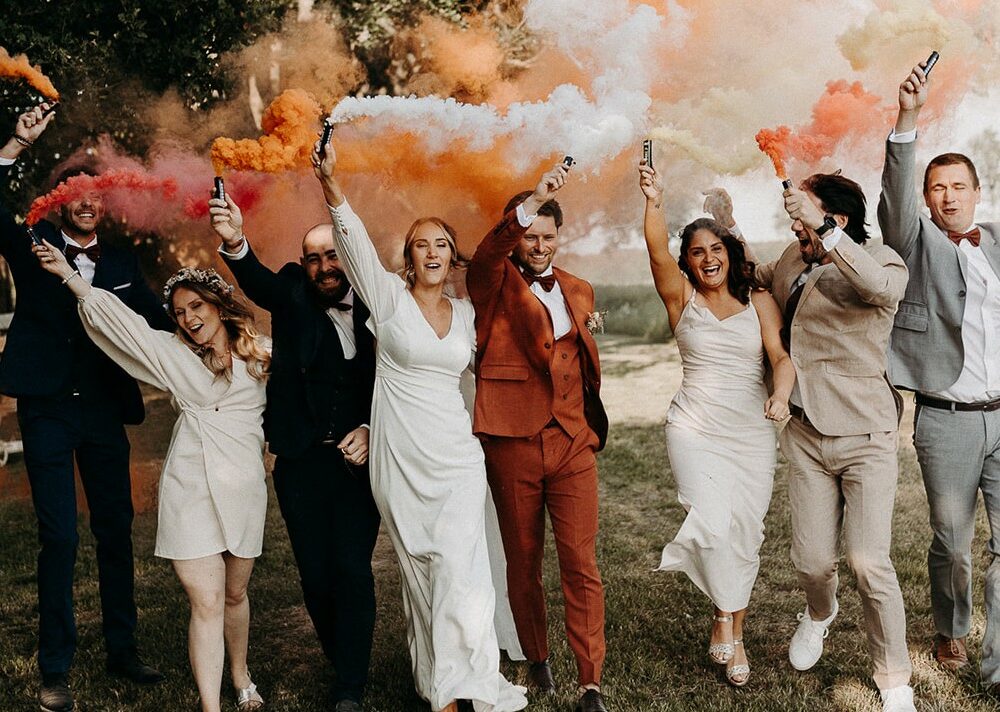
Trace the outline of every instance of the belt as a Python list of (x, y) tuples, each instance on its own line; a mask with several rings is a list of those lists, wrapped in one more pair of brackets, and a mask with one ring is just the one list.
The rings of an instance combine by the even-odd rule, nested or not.
[(952, 411), (967, 411), (988, 412), (1000, 409), (1000, 398), (994, 399), (989, 401), (973, 403), (963, 403), (933, 398), (917, 392), (915, 400), (917, 405)]
[(802, 407), (789, 403), (789, 410), (790, 416), (800, 421), (805, 424), (811, 424)]

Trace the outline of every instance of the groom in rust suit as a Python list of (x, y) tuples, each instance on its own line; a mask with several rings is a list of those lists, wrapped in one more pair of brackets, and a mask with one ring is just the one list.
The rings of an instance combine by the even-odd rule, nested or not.
[(468, 269), (468, 288), (475, 308), (478, 350), (476, 362), (477, 388), (474, 429), (483, 442), (490, 485), (497, 509), (507, 562), (509, 596), (521, 645), (530, 663), (531, 684), (544, 694), (554, 694), (555, 687), (548, 661), (545, 595), (542, 584), (545, 509), (549, 512), (556, 541), (566, 613), (566, 631), (577, 662), (581, 712), (607, 712), (599, 689), (605, 650), (603, 586), (596, 560), (598, 509), (596, 454), (604, 445), (609, 424), (599, 397), (600, 369), (596, 344), (587, 326), (595, 302), (592, 285), (550, 265), (557, 249), (562, 210), (553, 198), (565, 182), (568, 169), (561, 164), (544, 175), (533, 192), (520, 193), (509, 201), (502, 221), (481, 241)]

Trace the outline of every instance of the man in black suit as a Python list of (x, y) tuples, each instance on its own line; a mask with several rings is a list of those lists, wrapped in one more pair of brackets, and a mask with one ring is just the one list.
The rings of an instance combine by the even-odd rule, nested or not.
[(368, 432), (375, 372), (373, 334), (364, 326), (370, 312), (355, 294), (341, 269), (334, 246), (332, 225), (317, 225), (303, 238), (301, 263), (288, 263), (276, 274), (260, 263), (244, 236), (242, 214), (231, 198), (210, 200), (212, 223), (223, 243), (219, 250), (247, 297), (272, 315), (272, 369), (268, 383), (264, 427), (270, 450), (277, 456), (273, 474), (275, 489), (300, 574), (304, 600), (325, 653), (338, 672), (334, 693), (336, 712), (358, 712), (367, 679), (375, 617), (375, 597), (371, 561), (380, 520), (372, 495), (367, 468)]
[[(133, 554), (131, 532), (133, 513), (129, 464), (129, 444), (123, 425), (142, 422), (145, 414), (138, 384), (108, 358), (86, 336), (77, 313), (76, 301), (55, 276), (42, 269), (31, 251), (32, 239), (6, 208), (0, 204), (0, 253), (8, 262), (17, 289), (17, 303), (0, 366), (0, 392), (16, 398), (26, 468), (39, 528), (40, 550), (38, 559), (40, 704), (43, 711), (59, 712), (74, 709), (67, 678), (77, 644), (71, 592), (78, 539), (73, 460), (75, 456), (90, 511), (90, 527), (96, 540), (103, 629), (109, 671), (141, 683), (159, 682), (163, 675), (142, 662), (136, 650)], [(32, 228), (37, 236), (64, 248), (85, 280), (114, 294), (155, 327), (172, 331), (174, 325), (144, 279), (135, 255), (98, 241), (97, 230), (103, 216), (102, 196), (92, 193), (61, 207), (61, 227), (43, 220)], [(0, 150), (0, 180), (4, 180), (16, 158), (41, 135), (54, 115), (44, 116), (44, 104), (19, 116), (14, 135)]]

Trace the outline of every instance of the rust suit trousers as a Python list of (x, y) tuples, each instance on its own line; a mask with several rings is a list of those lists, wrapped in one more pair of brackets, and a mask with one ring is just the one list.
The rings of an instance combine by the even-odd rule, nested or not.
[(589, 427), (582, 428), (576, 437), (571, 437), (554, 421), (533, 438), (486, 436), (483, 441), (489, 483), (496, 506), (507, 562), (507, 575), (510, 601), (521, 645), (529, 661), (542, 661), (548, 657), (547, 616), (542, 577), (546, 508), (550, 516), (557, 550), (566, 615), (565, 626), (570, 646), (576, 658), (580, 685), (599, 683), (605, 655), (603, 586), (596, 560), (596, 538), (598, 527), (598, 502), (596, 457), (597, 437)]

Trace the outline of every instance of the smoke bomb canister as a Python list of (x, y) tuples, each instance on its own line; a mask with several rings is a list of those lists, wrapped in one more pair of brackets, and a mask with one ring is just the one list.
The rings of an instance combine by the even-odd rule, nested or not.
[(220, 176), (216, 176), (214, 179), (214, 198), (216, 199), (225, 201), (226, 197), (224, 183), (224, 179)]
[(792, 181), (788, 179), (783, 179), (782, 182), (782, 186), (784, 190), (787, 190), (792, 188)]
[(940, 55), (937, 51), (932, 51), (925, 64), (924, 71), (925, 77), (929, 76), (932, 69), (935, 65), (939, 59)]
[(648, 139), (643, 141), (643, 158), (646, 166), (653, 168), (653, 151), (652, 140)]
[(573, 166), (575, 162), (573, 158), (567, 155), (564, 158), (562, 162), (567, 169)]
[(321, 153), (325, 152), (325, 148), (331, 139), (334, 127), (333, 123), (328, 119), (324, 119), (323, 124), (323, 129), (320, 141), (320, 151)]
[(53, 113), (59, 105), (60, 102), (57, 101), (50, 103), (48, 108), (43, 111), (43, 118)]
[(38, 246), (43, 246), (43, 241), (37, 234), (30, 225), (26, 226), (26, 231), (29, 237), (34, 244)]

